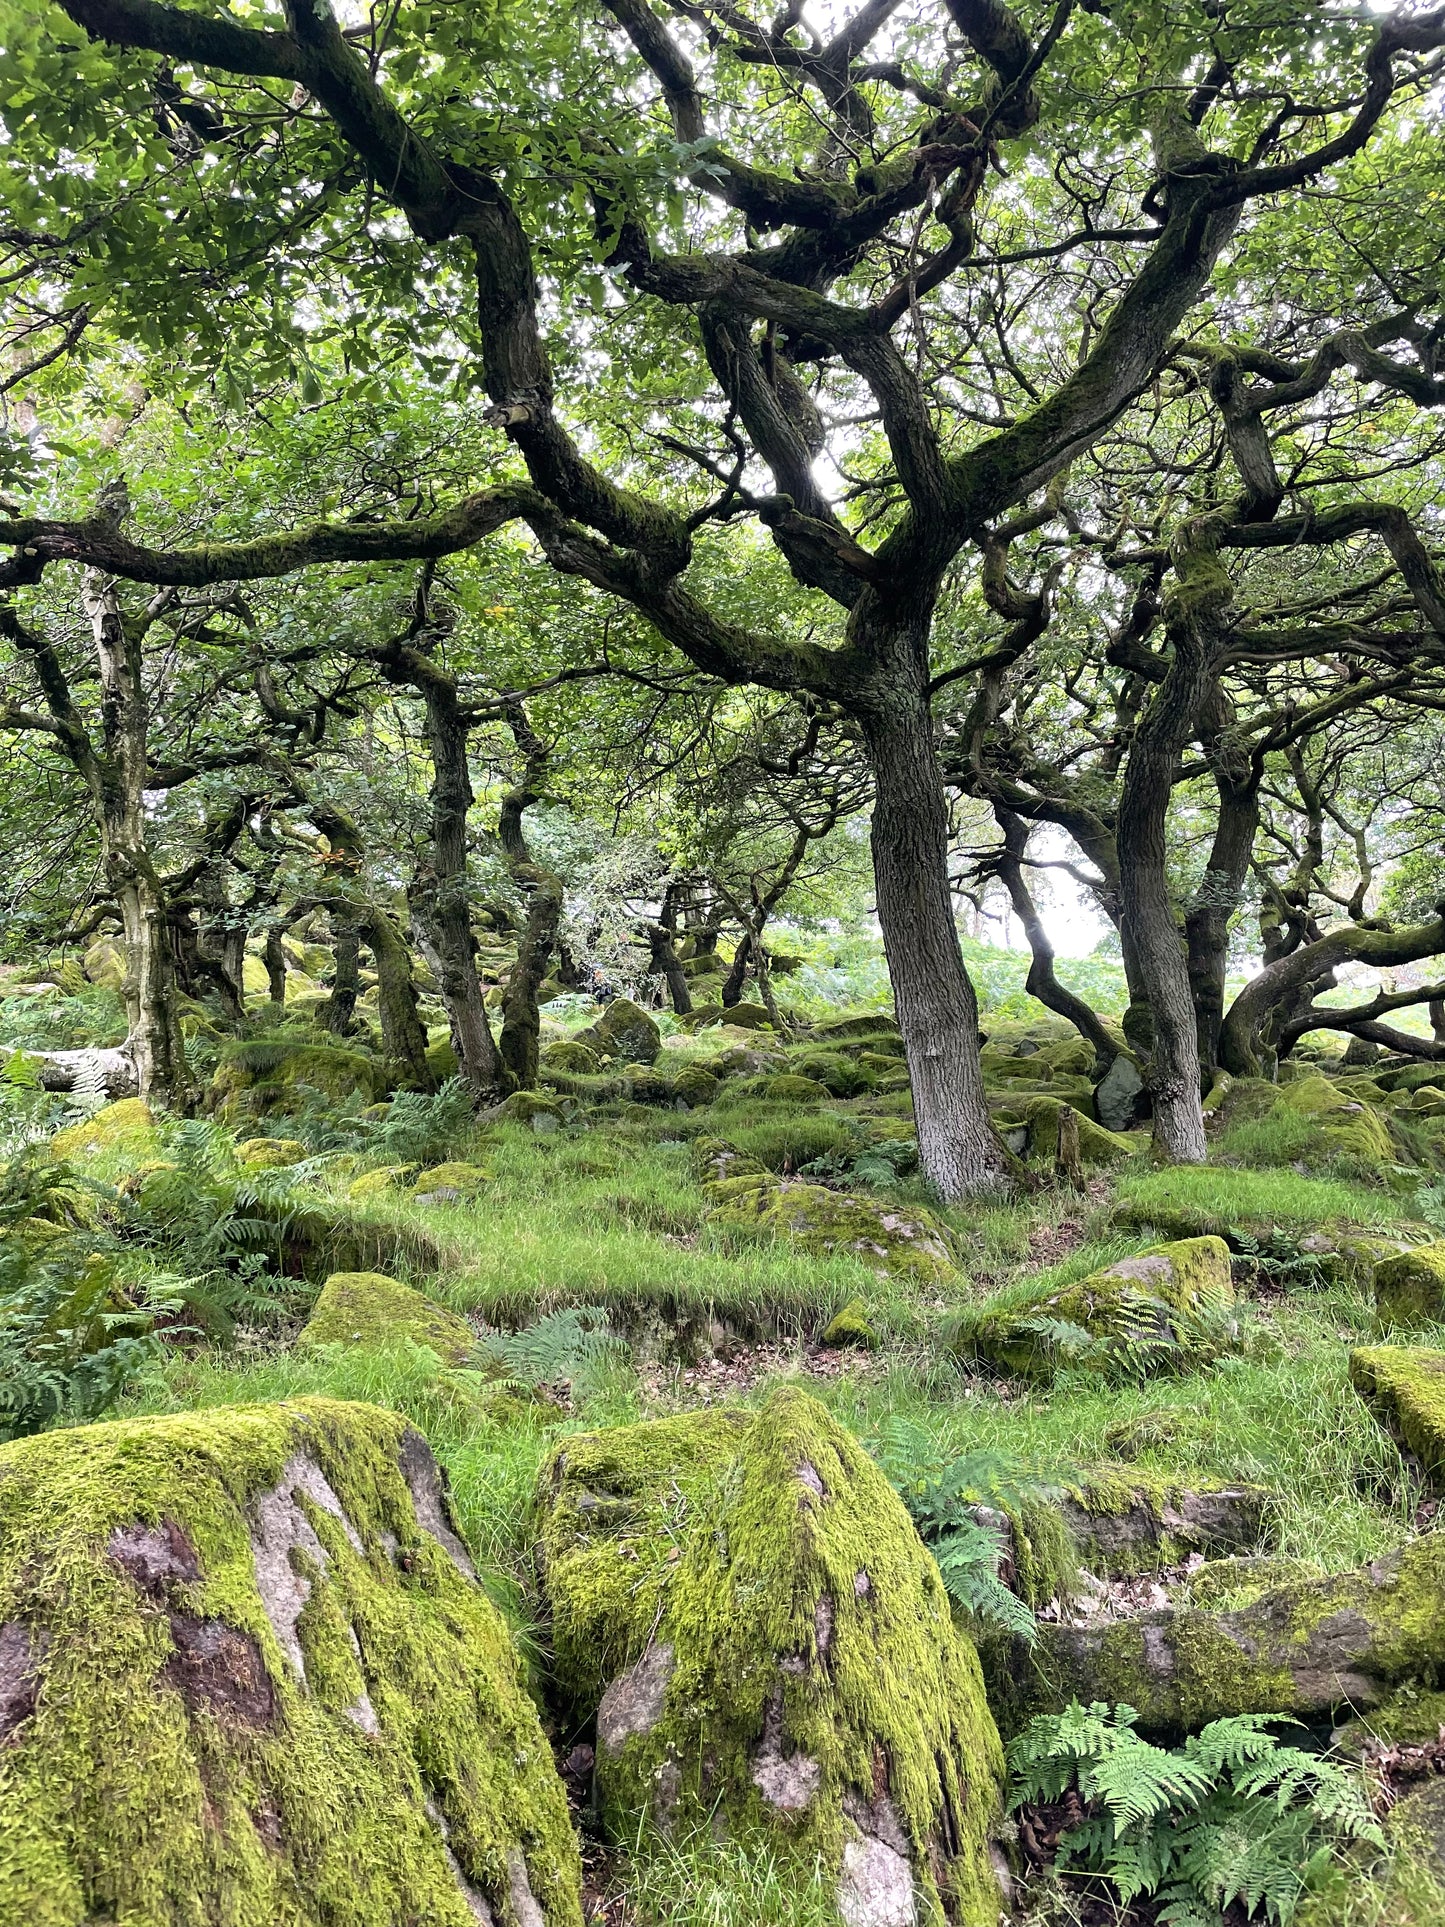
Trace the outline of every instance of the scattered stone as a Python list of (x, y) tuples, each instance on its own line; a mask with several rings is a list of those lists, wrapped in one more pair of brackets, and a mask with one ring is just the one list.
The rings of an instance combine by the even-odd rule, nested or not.
[(600, 1057), (630, 1063), (653, 1064), (661, 1051), (661, 1035), (658, 1025), (647, 1013), (628, 998), (616, 998), (607, 1004), (598, 1020), (575, 1040), (595, 1050)]
[(484, 1168), (470, 1163), (453, 1161), (428, 1168), (417, 1175), (411, 1186), (412, 1197), (419, 1203), (461, 1202), (477, 1196), (491, 1180), (492, 1174)]
[(133, 1162), (155, 1155), (159, 1148), (159, 1138), (153, 1114), (145, 1099), (136, 1096), (105, 1105), (90, 1117), (57, 1132), (50, 1141), (51, 1155), (58, 1160), (67, 1160), (99, 1153), (121, 1155)]
[(1374, 1289), (1377, 1313), (1383, 1326), (1398, 1328), (1437, 1323), (1445, 1318), (1445, 1242), (1437, 1242), (1394, 1254), (1375, 1266)]
[(949, 1233), (941, 1220), (923, 1206), (885, 1204), (857, 1194), (840, 1193), (818, 1185), (779, 1182), (767, 1176), (750, 1175), (710, 1183), (707, 1194), (715, 1201), (707, 1219), (716, 1229), (758, 1231), (785, 1237), (802, 1249), (822, 1256), (849, 1252), (877, 1271), (941, 1282), (953, 1276), (955, 1269)]
[(553, 1135), (560, 1130), (563, 1122), (563, 1112), (558, 1104), (534, 1091), (519, 1090), (508, 1096), (498, 1108), (497, 1116), (505, 1120), (529, 1126), (536, 1136)]
[(855, 1297), (834, 1314), (819, 1336), (822, 1345), (833, 1348), (849, 1346), (873, 1349), (878, 1341), (862, 1300)]
[(294, 1139), (258, 1137), (237, 1142), (235, 1154), (239, 1163), (250, 1169), (289, 1167), (305, 1159), (308, 1154), (306, 1145)]
[(1445, 1491), (1445, 1351), (1396, 1346), (1360, 1347), (1351, 1353), (1349, 1363), (1350, 1381), (1398, 1443), (1417, 1460), (1435, 1492)]
[(1148, 1115), (1148, 1102), (1143, 1077), (1132, 1058), (1121, 1052), (1112, 1059), (1103, 1077), (1094, 1089), (1094, 1104), (1098, 1122), (1108, 1131), (1123, 1133), (1135, 1128)]

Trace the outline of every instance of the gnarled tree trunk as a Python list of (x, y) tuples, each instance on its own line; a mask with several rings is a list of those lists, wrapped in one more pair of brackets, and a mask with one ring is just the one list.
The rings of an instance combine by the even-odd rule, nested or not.
[(548, 748), (533, 731), (520, 701), (508, 708), (508, 723), (526, 760), (522, 780), (505, 796), (499, 816), (499, 839), (513, 877), (527, 896), (528, 912), (518, 940), (518, 955), (504, 988), (500, 1053), (506, 1069), (521, 1088), (532, 1089), (537, 1081), (540, 1016), (537, 993), (547, 973), (561, 920), (564, 896), (560, 879), (533, 857), (522, 831), (524, 811), (541, 798), (548, 764)]
[(914, 691), (885, 690), (859, 712), (876, 787), (871, 839), (878, 915), (911, 1079), (921, 1170), (946, 1201), (1011, 1189), (1009, 1157), (991, 1121), (983, 1084), (976, 996), (959, 945), (949, 881), (949, 822), (924, 678), (920, 672)]

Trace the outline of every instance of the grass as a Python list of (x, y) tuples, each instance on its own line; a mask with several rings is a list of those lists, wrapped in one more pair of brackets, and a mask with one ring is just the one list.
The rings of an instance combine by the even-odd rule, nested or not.
[(839, 1919), (830, 1885), (819, 1867), (808, 1868), (783, 1858), (763, 1844), (716, 1839), (701, 1831), (674, 1842), (659, 1838), (644, 1848), (639, 1842), (617, 1883), (617, 1891), (633, 1903), (629, 1918), (652, 1927), (837, 1927)]
[(1406, 1215), (1399, 1199), (1364, 1185), (1337, 1179), (1303, 1176), (1288, 1168), (1236, 1169), (1223, 1164), (1121, 1173), (1116, 1184), (1118, 1198), (1140, 1206), (1183, 1207), (1208, 1212), (1229, 1223), (1244, 1222), (1313, 1227), (1330, 1220), (1367, 1227), (1386, 1227)]

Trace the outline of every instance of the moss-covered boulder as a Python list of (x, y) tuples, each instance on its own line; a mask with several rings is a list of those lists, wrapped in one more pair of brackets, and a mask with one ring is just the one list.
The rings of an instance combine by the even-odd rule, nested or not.
[(841, 1307), (832, 1317), (819, 1335), (819, 1343), (830, 1348), (853, 1347), (872, 1349), (878, 1342), (876, 1333), (868, 1317), (866, 1307), (861, 1299), (854, 1298)]
[(428, 1168), (418, 1173), (411, 1185), (412, 1196), (420, 1203), (442, 1203), (463, 1202), (480, 1194), (491, 1180), (492, 1173), (485, 1168), (466, 1161), (448, 1161)]
[(959, 1322), (954, 1343), (959, 1352), (1023, 1377), (1047, 1379), (1065, 1364), (1090, 1371), (1135, 1373), (1184, 1367), (1217, 1350), (1230, 1333), (1225, 1320), (1233, 1299), (1228, 1250), (1222, 1238), (1202, 1237), (1167, 1243), (1120, 1260), (1080, 1280), (1060, 1285), (1038, 1283), (1011, 1290), (970, 1310)]
[(545, 1045), (538, 1056), (542, 1070), (555, 1070), (576, 1075), (595, 1075), (601, 1067), (601, 1059), (597, 1051), (575, 1039), (562, 1039)]
[(236, 1143), (235, 1154), (238, 1162), (250, 1169), (278, 1168), (290, 1166), (303, 1160), (307, 1155), (307, 1147), (297, 1139), (258, 1137)]
[(695, 1139), (691, 1149), (691, 1159), (694, 1172), (700, 1182), (706, 1185), (728, 1178), (751, 1174), (767, 1177), (766, 1167), (756, 1158), (743, 1152), (734, 1144), (722, 1138), (708, 1136)]
[(397, 1188), (412, 1175), (415, 1167), (408, 1163), (374, 1168), (363, 1172), (350, 1181), (347, 1190), (348, 1199), (359, 1202), (377, 1198)]
[(475, 1336), (466, 1321), (407, 1285), (384, 1274), (368, 1272), (333, 1272), (324, 1284), (297, 1344), (307, 1350), (330, 1344), (376, 1350), (411, 1342), (431, 1348), (450, 1364), (462, 1363), (475, 1348)]
[(1331, 1080), (1316, 1071), (1309, 1071), (1281, 1087), (1276, 1108), (1317, 1121), (1321, 1156), (1340, 1157), (1371, 1165), (1393, 1162), (1397, 1154), (1387, 1122), (1373, 1106), (1352, 1097)]
[(674, 1108), (676, 1101), (676, 1093), (672, 1077), (652, 1065), (637, 1065), (628, 1070), (623, 1079), (623, 1093), (628, 1102), (665, 1108)]
[(809, 1104), (822, 1102), (829, 1094), (824, 1085), (809, 1077), (793, 1073), (781, 1073), (769, 1077), (765, 1080), (761, 1094), (769, 1099), (793, 1103)]
[(1416, 1458), (1436, 1491), (1445, 1490), (1445, 1351), (1401, 1346), (1375, 1346), (1355, 1349), (1349, 1357), (1350, 1381), (1398, 1443)]
[(652, 1064), (661, 1051), (661, 1035), (658, 1025), (647, 1013), (628, 998), (616, 998), (607, 1004), (598, 1020), (578, 1040), (595, 1050), (600, 1057), (627, 1063)]
[(1374, 1288), (1376, 1306), (1382, 1325), (1400, 1328), (1445, 1321), (1445, 1242), (1436, 1242), (1391, 1255), (1374, 1268)]
[(1193, 1731), (1215, 1718), (1243, 1712), (1279, 1714), (1315, 1722), (1341, 1706), (1363, 1711), (1382, 1703), (1403, 1681), (1433, 1679), (1445, 1657), (1445, 1534), (1429, 1534), (1352, 1572), (1276, 1586), (1248, 1605), (1218, 1614), (1191, 1607), (1163, 1608), (1108, 1624), (1085, 1626), (1041, 1625), (1031, 1662), (990, 1666), (991, 1703), (1005, 1731), (1014, 1731), (1036, 1712), (1061, 1710), (1071, 1699), (1121, 1701), (1138, 1709), (1144, 1727), (1168, 1732)]
[(959, 1927), (995, 1927), (1001, 1902), (987, 1842), (997, 1812), (1002, 1760), (974, 1652), (954, 1626), (940, 1578), (895, 1493), (856, 1442), (812, 1397), (792, 1387), (776, 1391), (759, 1413), (709, 1412), (566, 1439), (540, 1477), (546, 1586), (553, 1615), (558, 1676), (579, 1714), (597, 1713), (597, 1790), (604, 1823), (616, 1837), (635, 1837), (639, 1822), (682, 1833), (713, 1821), (809, 1866), (820, 1858), (837, 1882), (840, 1914), (856, 1927), (934, 1918), (942, 1903)]
[(58, 1159), (70, 1160), (99, 1154), (132, 1162), (155, 1157), (160, 1145), (154, 1116), (145, 1098), (129, 1098), (105, 1105), (88, 1118), (59, 1130), (50, 1141), (51, 1152)]
[(0, 1905), (5, 1921), (72, 1927), (104, 1920), (151, 1926), (391, 1927), (403, 1921), (474, 1927), (479, 1920), (581, 1927), (579, 1862), (562, 1789), (505, 1624), (482, 1590), (449, 1520), (441, 1477), (425, 1441), (395, 1413), (312, 1399), (51, 1432), (0, 1448)]
[(562, 1127), (563, 1115), (560, 1105), (535, 1091), (518, 1090), (510, 1094), (498, 1108), (498, 1115), (505, 1120), (529, 1127), (535, 1135), (543, 1136), (554, 1134)]
[(856, 1043), (866, 1040), (870, 1048), (885, 1051), (895, 1044), (901, 1052), (902, 1040), (896, 1020), (891, 1013), (875, 1011), (842, 1015), (819, 1023), (814, 1028), (813, 1035), (819, 1041), (830, 1047), (836, 1043)]
[(310, 1096), (339, 1101), (358, 1093), (369, 1104), (384, 1095), (386, 1080), (382, 1067), (363, 1054), (334, 1045), (307, 1042), (301, 1037), (258, 1038), (230, 1046), (224, 1051), (211, 1083), (211, 1098), (224, 1116), (259, 1115), (270, 1109), (294, 1109)]
[(690, 1110), (705, 1107), (715, 1102), (721, 1087), (720, 1079), (701, 1064), (686, 1064), (676, 1074), (673, 1080), (674, 1096)]
[(715, 1203), (707, 1222), (717, 1230), (763, 1233), (786, 1238), (800, 1248), (818, 1255), (850, 1254), (882, 1273), (910, 1276), (928, 1282), (940, 1282), (954, 1275), (954, 1262), (947, 1228), (926, 1207), (887, 1204), (861, 1195), (836, 1192), (817, 1184), (755, 1183)]
[[(1017, 1120), (1028, 1127), (1022, 1153), (1033, 1160), (1053, 1160), (1057, 1151), (1060, 1115), (1067, 1101), (1062, 1097), (1037, 1095), (1004, 1097), (994, 1108), (998, 1121)], [(1103, 1167), (1140, 1152), (1145, 1147), (1139, 1138), (1112, 1131), (1093, 1121), (1080, 1107), (1080, 1103), (1074, 1103), (1080, 1156), (1084, 1164)]]
[[(863, 1064), (859, 1056), (846, 1054), (840, 1050), (806, 1049), (792, 1057), (791, 1067), (792, 1073), (820, 1084), (831, 1096), (847, 1099), (871, 1089), (876, 1081), (875, 1072)], [(885, 1069), (896, 1069), (894, 1060), (884, 1059)]]

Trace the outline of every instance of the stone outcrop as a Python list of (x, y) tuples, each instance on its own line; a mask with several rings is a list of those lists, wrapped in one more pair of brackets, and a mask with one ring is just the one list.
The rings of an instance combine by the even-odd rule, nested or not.
[(297, 1343), (305, 1350), (331, 1344), (362, 1349), (385, 1349), (409, 1341), (437, 1352), (447, 1363), (460, 1364), (475, 1350), (476, 1337), (466, 1320), (403, 1283), (384, 1274), (368, 1272), (341, 1272), (332, 1274), (324, 1284)]

